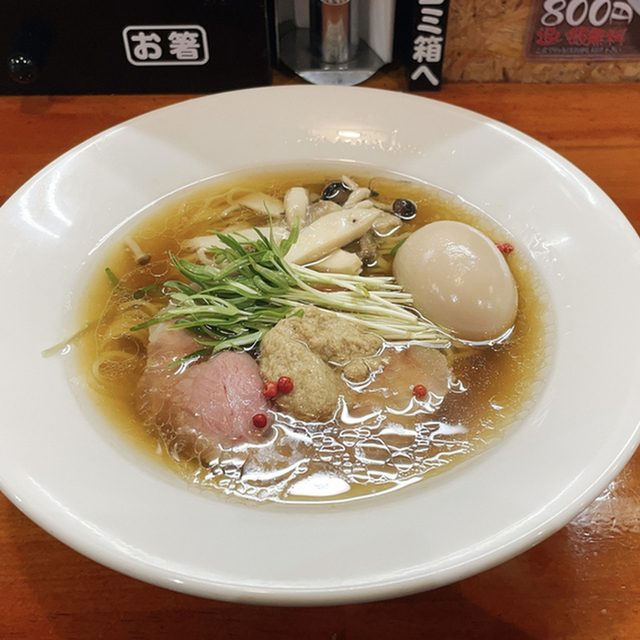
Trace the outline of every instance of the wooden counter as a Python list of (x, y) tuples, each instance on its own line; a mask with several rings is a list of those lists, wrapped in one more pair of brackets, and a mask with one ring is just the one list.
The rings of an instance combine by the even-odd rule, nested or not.
[[(32, 639), (119, 638), (191, 638), (309, 640), (444, 639), (635, 640), (640, 637), (640, 457), (638, 453), (613, 483), (573, 522), (533, 549), (485, 573), (433, 591), (384, 602), (323, 608), (288, 608), (239, 605), (191, 597), (150, 586), (102, 567), (64, 546), (26, 518), (6, 499), (0, 495), (0, 638)], [(474, 110), (515, 127), (545, 143), (579, 167), (610, 195), (636, 228), (640, 231), (640, 85), (634, 83), (567, 85), (449, 85), (430, 97)], [(0, 97), (0, 205), (32, 175), (63, 152), (102, 130), (139, 114), (182, 100), (187, 96), (102, 96), (94, 97)], [(367, 84), (395, 89), (403, 84), (382, 74)], [(295, 82), (291, 77), (280, 77), (278, 82)]]

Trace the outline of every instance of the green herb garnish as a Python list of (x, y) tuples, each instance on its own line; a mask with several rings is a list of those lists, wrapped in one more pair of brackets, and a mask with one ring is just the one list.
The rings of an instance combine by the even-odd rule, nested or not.
[(105, 270), (105, 272), (110, 282), (114, 287), (118, 285), (119, 283), (119, 279), (108, 266)]
[(203, 346), (202, 352), (214, 353), (224, 349), (256, 346), (269, 329), (282, 319), (294, 314), (303, 314), (304, 305), (313, 305), (336, 313), (389, 340), (417, 340), (440, 346), (449, 345), (449, 339), (441, 330), (409, 308), (412, 302), (411, 296), (402, 290), (391, 276), (373, 277), (322, 273), (287, 262), (284, 256), (297, 238), (298, 230), (295, 224), (289, 236), (279, 244), (256, 229), (259, 239), (251, 241), (220, 233), (216, 234), (226, 247), (210, 249), (216, 256), (216, 265), (201, 265), (170, 255), (181, 274), (190, 282), (168, 281), (164, 285), (171, 302), (167, 308), (149, 320), (131, 329), (140, 330), (164, 321), (175, 321), (174, 327), (191, 329), (198, 334), (197, 342)]
[(406, 240), (406, 238), (396, 243), (393, 247), (389, 252), (390, 257), (395, 255), (395, 254), (404, 243)]
[(150, 285), (145, 286), (138, 289), (133, 293), (133, 299), (137, 300), (141, 300), (145, 297), (147, 292), (156, 290), (157, 284), (155, 283)]
[(42, 357), (48, 358), (49, 357), (61, 353), (73, 341), (84, 333), (88, 329), (93, 326), (97, 322), (94, 320), (85, 323), (82, 327), (69, 337), (50, 347), (41, 352)]

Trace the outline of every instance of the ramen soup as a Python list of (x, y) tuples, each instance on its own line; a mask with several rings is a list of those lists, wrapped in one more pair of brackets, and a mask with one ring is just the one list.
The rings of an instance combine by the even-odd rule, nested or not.
[(546, 358), (546, 313), (540, 281), (508, 234), (476, 211), (432, 187), (391, 176), (344, 174), (344, 168), (265, 172), (218, 179), (196, 191), (190, 190), (117, 241), (89, 289), (83, 316), (89, 327), (78, 339), (86, 379), (101, 408), (137, 445), (182, 475), (188, 483), (234, 496), (263, 501), (318, 501), (350, 499), (402, 487), (463, 461), (497, 438), (527, 410)]

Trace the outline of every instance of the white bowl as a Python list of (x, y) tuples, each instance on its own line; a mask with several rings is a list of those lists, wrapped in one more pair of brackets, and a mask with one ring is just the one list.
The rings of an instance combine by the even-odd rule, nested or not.
[[(640, 243), (634, 230), (609, 198), (582, 173), (551, 150), (511, 128), (471, 112), (419, 97), (370, 89), (302, 86), (239, 91), (188, 101), (147, 114), (109, 130), (65, 154), (33, 178), (6, 203), (0, 213), (1, 310), (0, 349), (5, 364), (1, 388), (0, 479), (3, 492), (36, 523), (78, 551), (125, 574), (172, 589), (211, 598), (257, 603), (328, 604), (387, 598), (440, 586), (483, 570), (514, 556), (559, 529), (596, 497), (625, 464), (638, 444), (640, 409), (640, 347), (637, 324), (640, 308)], [(261, 164), (307, 162), (311, 160), (359, 162), (402, 173), (441, 187), (478, 207), (510, 231), (535, 263), (547, 287), (555, 320), (552, 367), (545, 386), (523, 423), (494, 447), (453, 470), (391, 494), (336, 505), (248, 505), (187, 488), (180, 480), (131, 449), (90, 404), (74, 394), (63, 357), (42, 358), (40, 352), (60, 340), (74, 323), (85, 271), (90, 271), (97, 250), (119, 226), (168, 193), (218, 174)]]

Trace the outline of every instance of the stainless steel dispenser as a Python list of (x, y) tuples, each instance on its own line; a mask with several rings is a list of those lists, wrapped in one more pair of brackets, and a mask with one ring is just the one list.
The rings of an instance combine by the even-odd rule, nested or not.
[(278, 55), (282, 61), (304, 79), (315, 84), (335, 84), (354, 85), (364, 81), (392, 59), (395, 4), (392, 0), (277, 0), (276, 17)]

